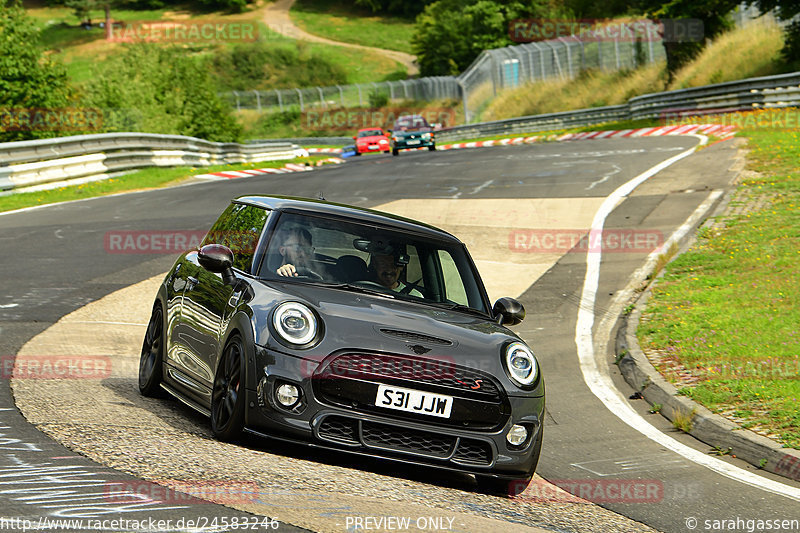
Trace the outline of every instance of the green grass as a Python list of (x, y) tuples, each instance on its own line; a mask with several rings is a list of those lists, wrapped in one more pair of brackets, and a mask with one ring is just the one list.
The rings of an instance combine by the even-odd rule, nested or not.
[(290, 15), (294, 23), (309, 33), (333, 40), (374, 47), (412, 53), (411, 40), (414, 30), (414, 21), (402, 18), (377, 15), (368, 10), (360, 9), (349, 2), (346, 7), (336, 0), (299, 0), (292, 7)]
[[(787, 446), (800, 449), (800, 284), (800, 154), (800, 135), (797, 130), (752, 127), (743, 131), (751, 148), (749, 165), (765, 177), (744, 181), (737, 190), (736, 203), (753, 207), (729, 218), (719, 228), (701, 230), (696, 245), (667, 266), (664, 277), (655, 287), (638, 332), (644, 350), (657, 350), (667, 361), (685, 367), (699, 380), (695, 386), (682, 388), (682, 392), (710, 409), (739, 419), (743, 425), (777, 437)], [(678, 381), (672, 365), (661, 365), (660, 369), (669, 380)]]
[(330, 157), (328, 154), (290, 160), (230, 165), (218, 165), (197, 168), (183, 167), (173, 167), (169, 168), (157, 167), (143, 169), (115, 178), (78, 185), (74, 185), (46, 191), (19, 193), (0, 197), (0, 212), (55, 203), (89, 198), (117, 193), (171, 186), (190, 179), (193, 175), (230, 170), (261, 168), (279, 168), (290, 162), (301, 164), (308, 162), (313, 164), (317, 161)]

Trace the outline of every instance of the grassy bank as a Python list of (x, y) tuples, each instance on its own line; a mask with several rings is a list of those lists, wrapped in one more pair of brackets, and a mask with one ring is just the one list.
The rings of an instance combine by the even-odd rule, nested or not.
[(768, 111), (745, 116), (743, 134), (748, 139), (750, 168), (756, 172), (742, 182), (729, 209), (730, 215), (718, 221), (713, 228), (701, 231), (697, 243), (687, 252), (668, 265), (664, 277), (655, 287), (638, 332), (642, 346), (662, 373), (679, 387), (682, 393), (745, 427), (777, 439), (785, 445), (800, 449), (800, 288), (800, 157), (800, 139), (796, 126), (800, 111), (790, 110), (782, 113), (793, 117), (794, 122), (775, 123)]
[(373, 14), (370, 10), (349, 4), (345, 7), (342, 3), (335, 0), (299, 0), (292, 7), (290, 15), (294, 23), (309, 33), (337, 41), (412, 53), (411, 40), (414, 30), (414, 21), (401, 18)]
[(778, 58), (783, 42), (781, 29), (775, 23), (762, 23), (740, 28), (722, 35), (704, 49), (697, 58), (676, 74), (672, 83), (667, 86), (665, 63), (650, 64), (635, 70), (607, 71), (597, 70), (585, 71), (576, 80), (553, 80), (528, 84), (518, 89), (508, 90), (499, 94), (481, 114), (481, 120), (496, 120), (536, 114), (623, 104), (630, 98), (644, 94), (724, 82), (747, 78), (782, 73), (786, 67)]
[(142, 169), (119, 177), (78, 185), (74, 185), (46, 191), (19, 193), (0, 197), (0, 212), (23, 208), (126, 192), (172, 186), (191, 179), (195, 175), (230, 170), (237, 170), (259, 168), (279, 168), (290, 162), (300, 164), (308, 163), (313, 164), (328, 157), (324, 155), (289, 160), (230, 165), (218, 165), (198, 168), (182, 167), (173, 167), (169, 168), (157, 167)]

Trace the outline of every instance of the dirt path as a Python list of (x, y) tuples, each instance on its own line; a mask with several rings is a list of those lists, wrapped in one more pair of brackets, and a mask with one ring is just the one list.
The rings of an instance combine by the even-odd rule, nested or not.
[(403, 52), (371, 47), (331, 40), (308, 33), (294, 25), (289, 15), (289, 11), (295, 0), (276, 0), (264, 9), (264, 21), (268, 28), (285, 36), (295, 39), (370, 51), (383, 55), (403, 64), (406, 68), (409, 76), (417, 75), (419, 71), (414, 56)]

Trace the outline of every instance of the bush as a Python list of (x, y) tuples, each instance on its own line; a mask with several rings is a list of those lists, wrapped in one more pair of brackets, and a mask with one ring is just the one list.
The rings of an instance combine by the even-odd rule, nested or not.
[(321, 57), (310, 54), (302, 43), (294, 44), (267, 44), (263, 42), (253, 42), (221, 50), (211, 60), (214, 78), (220, 91), (238, 90), (236, 91), (259, 89), (263, 90), (290, 87), (324, 86), (347, 83), (347, 72), (341, 67), (332, 63)]
[(90, 105), (104, 110), (104, 131), (138, 131), (154, 133), (190, 135), (213, 141), (237, 141), (241, 135), (241, 128), (237, 123), (228, 104), (219, 98), (207, 69), (200, 59), (189, 56), (186, 51), (178, 47), (163, 48), (149, 44), (137, 44), (128, 47), (125, 52), (109, 61), (88, 84), (86, 100)]

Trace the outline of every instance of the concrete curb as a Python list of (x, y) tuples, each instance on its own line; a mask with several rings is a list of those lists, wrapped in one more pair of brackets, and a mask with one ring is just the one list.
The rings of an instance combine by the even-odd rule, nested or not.
[[(743, 428), (688, 398), (679, 394), (675, 386), (667, 381), (650, 362), (641, 349), (636, 333), (643, 311), (652, 292), (652, 288), (658, 280), (659, 276), (637, 297), (632, 313), (620, 318), (620, 326), (617, 333), (615, 348), (618, 367), (626, 382), (639, 392), (648, 403), (661, 405), (659, 412), (672, 423), (677, 416), (690, 417), (691, 427), (689, 434), (723, 453), (730, 448), (730, 454), (760, 468), (787, 478), (800, 481), (800, 450), (785, 448), (775, 441)], [(686, 251), (696, 239), (695, 232), (683, 238), (680, 254)], [(731, 194), (727, 193), (711, 216), (718, 215), (727, 207)]]

